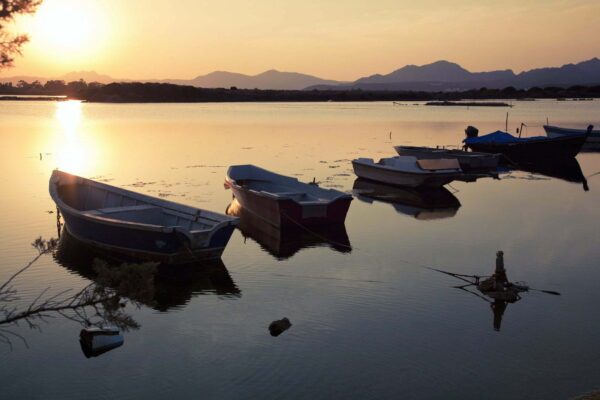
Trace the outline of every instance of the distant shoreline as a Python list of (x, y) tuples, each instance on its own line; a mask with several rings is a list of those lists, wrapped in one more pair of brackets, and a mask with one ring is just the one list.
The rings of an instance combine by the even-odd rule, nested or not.
[[(87, 84), (82, 81), (74, 85), (70, 84), (63, 87), (46, 90), (42, 87), (0, 87), (0, 100), (25, 101), (58, 101), (68, 99), (76, 99), (90, 102), (113, 103), (184, 103), (227, 102), (349, 102), (390, 101), (394, 102), (411, 101), (421, 101), (438, 102), (434, 105), (487, 106), (495, 106), (489, 103), (485, 104), (477, 102), (481, 100), (502, 100), (533, 101), (537, 99), (554, 99), (561, 100), (572, 99), (585, 100), (600, 98), (600, 86), (573, 86), (568, 88), (556, 87), (536, 87), (525, 90), (509, 87), (502, 89), (490, 89), (484, 88), (461, 91), (445, 92), (401, 91), (347, 90), (272, 90), (225, 88), (201, 88), (190, 86), (156, 83), (113, 83), (105, 85), (97, 84)], [(470, 104), (461, 103), (451, 104), (455, 102), (469, 100)], [(500, 106), (509, 106), (504, 102)]]

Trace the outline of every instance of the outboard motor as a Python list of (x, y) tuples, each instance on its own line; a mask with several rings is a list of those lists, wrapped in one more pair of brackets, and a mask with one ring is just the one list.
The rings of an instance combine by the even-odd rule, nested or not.
[(478, 132), (479, 132), (477, 128), (472, 126), (468, 126), (465, 130), (466, 137), (469, 138), (473, 138), (478, 136)]

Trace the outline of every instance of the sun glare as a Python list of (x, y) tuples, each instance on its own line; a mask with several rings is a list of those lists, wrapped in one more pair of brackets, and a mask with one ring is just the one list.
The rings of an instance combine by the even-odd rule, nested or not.
[(85, 140), (85, 136), (81, 133), (82, 109), (82, 104), (78, 101), (66, 101), (62, 102), (57, 102), (57, 108), (55, 114), (55, 118), (58, 124), (58, 130), (59, 134), (58, 138), (59, 147), (56, 152), (58, 159), (58, 167), (62, 170), (79, 174), (87, 168), (90, 161), (89, 147)]
[(43, 53), (55, 62), (64, 63), (73, 63), (88, 58), (93, 55), (97, 54), (105, 41), (106, 35), (101, 10), (96, 1), (68, 0), (47, 0), (42, 3), (37, 13), (30, 20), (32, 46), (36, 47), (37, 51)]

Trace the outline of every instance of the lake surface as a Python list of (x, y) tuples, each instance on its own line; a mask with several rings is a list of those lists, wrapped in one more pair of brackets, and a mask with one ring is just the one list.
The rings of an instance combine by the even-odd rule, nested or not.
[[(525, 136), (543, 135), (543, 123), (583, 128), (591, 123), (600, 127), (600, 101), (563, 102), (559, 101), (514, 102), (514, 108), (425, 107), (422, 103), (387, 103), (99, 104), (71, 102), (0, 102), (0, 182), (2, 186), (0, 225), (0, 283), (10, 277), (39, 253), (29, 244), (37, 237), (57, 237), (55, 206), (48, 194), (48, 179), (55, 168), (155, 196), (224, 213), (233, 195), (222, 187), (227, 165), (250, 163), (355, 195), (342, 234), (328, 239), (307, 234), (273, 240), (236, 230), (217, 267), (219, 280), (198, 265), (198, 270), (179, 279), (155, 277), (156, 297), (123, 308), (141, 327), (124, 332), (124, 345), (97, 357), (86, 359), (79, 345), (80, 322), (56, 314), (32, 328), (23, 320), (18, 326), (0, 324), (0, 366), (1, 398), (54, 399), (212, 398), (225, 399), (351, 399), (566, 399), (600, 387), (600, 311), (596, 304), (600, 285), (600, 153), (581, 153), (576, 157), (589, 186), (532, 172), (506, 170), (499, 178), (447, 184), (442, 205), (412, 192), (392, 192), (384, 201), (367, 196), (363, 182), (357, 182), (349, 160), (362, 156), (375, 158), (395, 155), (392, 145), (460, 145), (466, 125), (478, 126), (481, 134), (504, 128), (507, 110), (509, 131), (526, 123)], [(48, 288), (45, 297), (70, 289), (74, 292), (95, 281), (89, 261), (72, 262), (48, 253), (11, 283), (20, 298), (0, 305), (24, 309)], [(561, 292), (560, 297), (532, 290), (504, 309), (500, 327), (490, 302), (455, 287), (463, 282), (425, 267), (467, 274), (492, 274), (497, 250), (502, 250), (510, 281), (525, 281), (533, 288)], [(293, 326), (276, 338), (269, 335), (268, 324), (283, 317), (289, 318)]]

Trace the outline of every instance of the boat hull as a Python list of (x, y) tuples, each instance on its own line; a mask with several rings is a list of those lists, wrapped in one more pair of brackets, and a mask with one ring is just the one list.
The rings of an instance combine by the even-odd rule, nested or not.
[(312, 226), (308, 229), (298, 226), (291, 226), (277, 227), (241, 206), (237, 199), (233, 199), (226, 211), (227, 215), (231, 215), (240, 218), (240, 222), (237, 227), (244, 237), (250, 237), (275, 258), (281, 260), (289, 258), (305, 248), (328, 246), (333, 250), (345, 253), (350, 252), (352, 248), (345, 227), (343, 223), (334, 223)]
[[(563, 128), (554, 126), (544, 125), (544, 129), (548, 137), (553, 138), (557, 138), (564, 137), (568, 135), (581, 134), (586, 134), (588, 130), (581, 129), (577, 129)], [(588, 136), (586, 140), (582, 149), (584, 150), (589, 149), (600, 149), (600, 130), (592, 130)]]
[(387, 184), (412, 187), (429, 186), (435, 187), (442, 186), (456, 179), (460, 174), (454, 172), (448, 173), (419, 173), (398, 171), (367, 165), (353, 161), (352, 163), (355, 174), (359, 177)]
[(461, 169), (466, 170), (476, 170), (496, 168), (500, 159), (500, 155), (496, 154), (469, 152), (459, 150), (443, 149), (409, 146), (395, 146), (394, 148), (400, 156), (413, 156), (419, 159), (439, 159), (456, 158), (460, 165)]
[(334, 223), (343, 223), (345, 219), (353, 197), (341, 197), (329, 203), (301, 204), (289, 198), (283, 198), (279, 199), (264, 196), (257, 192), (250, 190), (246, 190), (242, 187), (235, 185), (230, 185), (233, 192), (234, 196), (245, 209), (253, 213), (275, 227), (315, 225)]
[[(546, 125), (543, 125), (548, 137), (554, 138), (558, 137), (562, 137), (566, 135), (584, 134), (588, 131), (584, 129), (576, 129), (564, 128)], [(586, 142), (591, 142), (600, 143), (600, 130), (592, 130), (587, 139)]]
[(103, 223), (89, 219), (65, 209), (59, 207), (64, 223), (65, 229), (78, 240), (104, 251), (112, 252), (128, 258), (149, 261), (154, 261), (167, 264), (187, 263), (195, 261), (220, 258), (230, 237), (236, 225), (225, 226), (215, 233), (211, 239), (209, 246), (202, 248), (191, 248), (185, 237), (175, 232), (165, 232), (136, 229), (135, 225), (131, 227), (116, 226), (110, 223)]
[(510, 143), (467, 143), (466, 146), (474, 151), (490, 153), (502, 153), (510, 161), (536, 160), (543, 159), (570, 158), (574, 157), (579, 153), (587, 137), (586, 135), (573, 135), (556, 138), (552, 138)]

